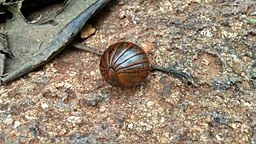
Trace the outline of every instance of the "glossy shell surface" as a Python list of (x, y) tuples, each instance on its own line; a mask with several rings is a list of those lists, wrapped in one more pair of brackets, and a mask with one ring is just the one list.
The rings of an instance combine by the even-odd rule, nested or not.
[(100, 64), (100, 70), (103, 77), (108, 83), (114, 86), (123, 87), (132, 87), (137, 85), (141, 83), (146, 79), (150, 72), (151, 68), (149, 60), (144, 50), (137, 45), (133, 43), (127, 42), (118, 42), (108, 47), (101, 57)]

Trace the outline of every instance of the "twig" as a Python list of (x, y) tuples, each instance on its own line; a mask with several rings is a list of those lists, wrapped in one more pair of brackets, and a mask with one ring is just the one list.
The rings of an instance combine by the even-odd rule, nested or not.
[(195, 86), (196, 86), (196, 85), (190, 73), (187, 72), (183, 70), (178, 70), (171, 68), (167, 68), (157, 65), (151, 65), (153, 71), (154, 70), (160, 71), (162, 72), (173, 75), (176, 77), (180, 78), (184, 78), (185, 79), (190, 83)]
[(102, 51), (96, 49), (85, 45), (80, 43), (73, 43), (72, 46), (79, 49), (88, 51), (97, 55), (101, 56), (103, 53)]

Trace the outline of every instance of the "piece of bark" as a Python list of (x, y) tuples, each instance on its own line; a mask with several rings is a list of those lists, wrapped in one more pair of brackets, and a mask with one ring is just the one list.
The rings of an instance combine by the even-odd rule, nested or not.
[[(56, 37), (58, 33), (62, 29), (76, 17), (86, 9), (87, 9), (93, 4), (99, 0), (72, 0), (54, 19), (54, 24), (38, 24), (40, 23), (32, 24), (26, 20), (20, 11), (20, 7), (23, 7), (23, 3), (17, 3), (11, 7), (11, 5), (8, 9), (12, 11), (13, 17), (12, 19), (7, 19), (5, 25), (5, 30), (8, 35), (9, 49), (15, 57), (11, 59), (6, 59), (5, 73), (9, 73), (18, 68), (25, 63), (31, 59), (37, 52), (42, 50), (42, 48), (46, 48), (50, 41)], [(44, 13), (41, 14), (44, 15)]]
[(43, 65), (53, 58), (53, 57), (64, 49), (73, 39), (82, 28), (89, 18), (97, 11), (105, 6), (109, 1), (110, 0), (99, 0), (86, 9), (75, 18), (59, 31), (55, 37), (48, 43), (46, 45), (42, 46), (38, 52), (34, 54), (32, 58), (31, 58), (26, 62), (22, 65), (6, 74), (3, 75), (1, 79), (1, 83), (6, 83), (11, 81)]
[(5, 63), (6, 55), (9, 54), (11, 53), (8, 51), (8, 42), (6, 36), (6, 34), (2, 33), (0, 33), (0, 76), (3, 75), (4, 71)]
[(0, 54), (0, 76), (3, 75), (4, 71), (5, 59), (6, 58), (4, 54)]

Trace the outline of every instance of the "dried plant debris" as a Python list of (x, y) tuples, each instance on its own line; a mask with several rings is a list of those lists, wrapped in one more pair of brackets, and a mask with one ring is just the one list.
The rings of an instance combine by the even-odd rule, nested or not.
[(86, 22), (95, 12), (103, 7), (109, 0), (93, 1), (95, 0), (87, 1), (77, 0), (79, 1), (72, 2), (72, 5), (68, 7), (59, 14), (55, 19), (59, 24), (55, 26), (51, 25), (36, 25), (28, 24), (24, 19), (20, 12), (21, 3), (16, 4), (20, 6), (15, 7), (11, 7), (11, 8), (16, 20), (7, 22), (6, 26), (6, 30), (8, 33), (8, 38), (10, 49), (10, 51), (14, 54), (14, 58), (7, 61), (8, 66), (6, 69), (6, 73), (2, 77), (1, 82), (5, 83), (15, 79), (25, 74), (46, 63), (50, 59), (60, 52), (66, 45), (70, 43)]
[[(45, 1), (39, 1), (38, 3), (34, 3), (30, 1), (25, 1), (21, 4), (23, 4), (23, 6), (21, 9), (21, 11), (29, 23), (36, 24), (51, 24), (56, 25), (59, 23), (55, 21), (56, 16), (58, 16), (69, 4), (70, 6), (70, 0), (59, 0), (51, 1), (47, 0)], [(37, 10), (35, 11), (31, 11), (35, 9)]]
[(1, 77), (4, 73), (5, 65), (6, 56), (7, 57), (11, 58), (9, 57), (13, 56), (11, 52), (9, 51), (8, 47), (8, 43), (7, 38), (5, 33), (3, 32), (1, 33), (0, 31), (0, 75)]
[(50, 6), (40, 10), (33, 13), (32, 13), (26, 17), (26, 18), (28, 22), (28, 23), (35, 24), (45, 24), (49, 23), (55, 25), (59, 24), (53, 20), (55, 19), (55, 18), (63, 8), (63, 4), (56, 4), (51, 6)]
[(8, 48), (7, 42), (7, 38), (6, 40), (5, 34), (1, 33), (0, 34), (0, 75), (3, 75), (4, 72), (5, 60), (6, 57), (4, 51), (5, 53), (7, 46)]

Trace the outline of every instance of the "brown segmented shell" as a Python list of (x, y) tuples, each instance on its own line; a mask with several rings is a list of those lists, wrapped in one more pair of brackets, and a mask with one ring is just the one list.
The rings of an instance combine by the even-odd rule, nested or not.
[(137, 45), (133, 43), (127, 42), (118, 42), (108, 47), (101, 57), (100, 64), (100, 68), (101, 74), (106, 81), (110, 84), (114, 86), (123, 87), (132, 87), (137, 85), (141, 83), (146, 79), (150, 72), (151, 68), (149, 60), (144, 50)]

